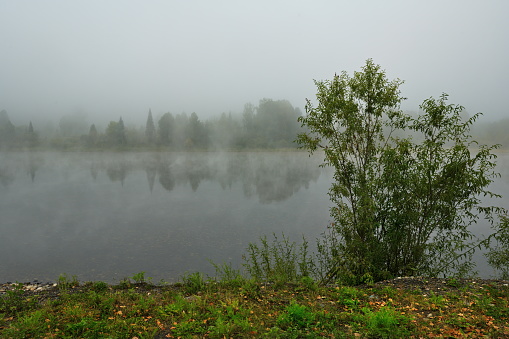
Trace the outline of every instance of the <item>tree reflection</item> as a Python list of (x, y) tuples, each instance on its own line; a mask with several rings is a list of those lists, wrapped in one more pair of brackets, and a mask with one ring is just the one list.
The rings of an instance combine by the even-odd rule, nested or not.
[(9, 185), (14, 181), (15, 175), (13, 170), (12, 170), (7, 166), (4, 166), (0, 167), (0, 183), (1, 183), (3, 187), (7, 187)]
[(149, 186), (150, 192), (154, 191), (153, 190), (155, 180), (157, 172), (157, 163), (152, 161), (151, 161), (146, 164), (145, 169)]
[[(101, 172), (106, 172), (107, 178), (112, 182), (119, 182), (123, 185), (129, 172), (145, 171), (150, 192), (157, 188), (156, 179), (164, 190), (171, 192), (178, 186), (187, 186), (194, 192), (199, 191), (202, 183), (206, 181), (218, 183), (222, 190), (230, 190), (238, 184), (245, 197), (251, 198), (256, 196), (261, 203), (270, 203), (286, 200), (302, 188), (308, 188), (310, 183), (317, 180), (321, 171), (317, 166), (317, 162), (300, 153), (255, 152), (223, 153), (160, 153), (114, 153), (94, 154), (88, 157), (80, 155), (78, 161), (65, 162), (74, 166), (83, 167), (90, 172), (91, 177), (95, 182)], [(0, 164), (0, 183), (4, 186), (9, 185), (14, 179), (17, 171), (9, 170), (9, 158)], [(33, 156), (25, 158), (24, 165), (32, 180), (35, 180), (35, 174), (43, 162), (39, 159)], [(49, 163), (53, 166), (58, 166), (60, 157), (49, 154), (48, 158), (53, 157)]]
[(157, 166), (159, 175), (159, 181), (162, 187), (168, 191), (172, 191), (174, 189), (175, 185), (175, 178), (170, 168), (170, 164), (166, 162), (162, 162)]
[(244, 194), (248, 199), (256, 195), (261, 203), (270, 203), (286, 200), (302, 188), (308, 188), (311, 181), (316, 181), (320, 174), (320, 170), (315, 162), (299, 153), (280, 154), (276, 153), (228, 153), (219, 155), (215, 154), (192, 153), (180, 154), (165, 154), (155, 153), (148, 154), (130, 163), (119, 161), (107, 165), (107, 174), (111, 181), (124, 181), (128, 170), (143, 169), (146, 173), (148, 185), (151, 192), (153, 191), (156, 175), (162, 188), (169, 192), (173, 191), (177, 185), (188, 185), (193, 192), (197, 192), (203, 180), (217, 181), (223, 190), (231, 189), (237, 183), (241, 185)]
[(28, 162), (27, 161), (26, 171), (27, 173), (30, 177), (32, 182), (34, 182), (36, 173), (39, 168), (41, 167), (43, 160), (39, 157), (31, 153), (29, 153)]
[(119, 181), (120, 181), (122, 186), (124, 185), (124, 182), (128, 172), (129, 167), (128, 167), (127, 163), (126, 163), (122, 161), (118, 162), (110, 163), (107, 167), (107, 168), (106, 172), (108, 177), (112, 182)]

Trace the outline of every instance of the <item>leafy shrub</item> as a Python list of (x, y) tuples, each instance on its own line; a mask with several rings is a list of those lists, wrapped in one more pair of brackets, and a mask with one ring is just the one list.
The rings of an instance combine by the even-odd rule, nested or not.
[(308, 131), (299, 135), (298, 142), (312, 153), (319, 149), (324, 151), (324, 166), (334, 167), (334, 181), (328, 193), (333, 204), (330, 211), (333, 220), (323, 242), (318, 247), (319, 253), (318, 260), (326, 270), (321, 272), (324, 284), (345, 277), (356, 282), (368, 273), (374, 281), (396, 276), (466, 274), (473, 268), (472, 253), (478, 247), (486, 245), (486, 241), (476, 239), (470, 228), (482, 217), (491, 222), (506, 211), (502, 208), (482, 205), (481, 196), (500, 197), (487, 189), (496, 176), (493, 150), (499, 146), (480, 146), (469, 136), (471, 125), (478, 119), (479, 113), (465, 120), (462, 116), (463, 106), (447, 104), (447, 95), (425, 100), (420, 107), (422, 114), (414, 118), (405, 114), (400, 109), (402, 98), (399, 87), (403, 82), (398, 79), (389, 81), (384, 71), (369, 58), (361, 71), (349, 76), (345, 71), (331, 80), (317, 81), (316, 107), (308, 100), (306, 107), (306, 115), (298, 118)]

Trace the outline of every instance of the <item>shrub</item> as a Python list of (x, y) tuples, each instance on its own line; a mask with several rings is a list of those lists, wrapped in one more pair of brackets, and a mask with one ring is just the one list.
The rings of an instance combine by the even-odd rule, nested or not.
[(322, 281), (326, 283), (342, 277), (357, 281), (367, 274), (374, 281), (394, 276), (467, 274), (472, 268), (471, 256), (476, 247), (486, 245), (487, 241), (476, 240), (470, 228), (482, 217), (491, 222), (505, 209), (481, 204), (481, 196), (499, 197), (487, 189), (495, 176), (495, 155), (491, 152), (499, 146), (479, 146), (470, 137), (470, 128), (480, 114), (464, 120), (461, 114), (463, 107), (447, 104), (447, 95), (425, 100), (420, 107), (423, 114), (414, 117), (404, 114), (399, 107), (403, 99), (398, 88), (403, 82), (398, 79), (389, 81), (384, 71), (368, 59), (362, 70), (351, 77), (345, 72), (329, 81), (315, 81), (317, 88), (316, 107), (308, 100), (306, 107), (306, 115), (298, 118), (308, 131), (299, 135), (298, 142), (312, 153), (320, 149), (324, 152), (324, 166), (333, 166), (335, 179), (328, 193), (334, 206), (330, 210), (333, 221), (325, 238), (318, 246), (319, 254), (318, 258), (325, 268), (322, 272)]

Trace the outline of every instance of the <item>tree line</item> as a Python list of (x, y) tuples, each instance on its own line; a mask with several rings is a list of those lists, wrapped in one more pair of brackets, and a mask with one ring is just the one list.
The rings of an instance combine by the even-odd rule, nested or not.
[(65, 116), (60, 119), (58, 129), (52, 133), (38, 131), (30, 122), (28, 126), (14, 126), (5, 110), (0, 112), (0, 148), (7, 149), (32, 148), (79, 149), (102, 149), (159, 148), (171, 150), (189, 150), (291, 148), (297, 147), (295, 140), (302, 127), (298, 121), (301, 111), (286, 100), (261, 99), (257, 106), (250, 103), (245, 104), (242, 113), (222, 113), (219, 117), (203, 120), (194, 112), (189, 115), (185, 113), (173, 114), (169, 112), (155, 118), (149, 108), (145, 126), (128, 127), (121, 115), (118, 120), (111, 121), (101, 130), (96, 124), (86, 125), (84, 117), (74, 116)]

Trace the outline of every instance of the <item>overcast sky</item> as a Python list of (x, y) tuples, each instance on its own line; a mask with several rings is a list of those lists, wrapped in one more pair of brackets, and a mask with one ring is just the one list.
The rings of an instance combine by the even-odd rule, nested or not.
[(300, 1), (294, 0), (168, 0), (164, 1), (90, 0), (85, 1), (55, 0), (0, 0), (0, 109), (6, 109), (14, 125), (50, 116), (57, 122), (63, 114), (87, 113), (89, 123), (117, 120), (121, 115), (126, 123), (143, 124), (150, 107), (155, 117), (165, 112), (195, 112), (203, 119), (228, 111), (241, 112), (245, 102), (258, 103), (260, 98), (286, 99), (304, 111), (305, 98), (315, 98), (314, 80), (330, 79), (336, 73), (358, 71), (368, 57), (385, 69), (389, 77), (405, 80), (402, 90), (406, 98), (403, 109), (416, 110), (423, 99), (446, 92), (450, 95), (450, 102), (463, 105), (471, 113), (482, 111), (489, 118), (509, 117), (509, 1), (505, 0), (421, 0)]

